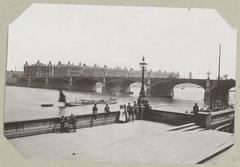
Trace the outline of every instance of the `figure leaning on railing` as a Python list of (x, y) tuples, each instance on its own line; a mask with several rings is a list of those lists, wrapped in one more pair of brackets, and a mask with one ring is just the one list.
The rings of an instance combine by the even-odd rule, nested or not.
[(196, 102), (194, 106), (193, 105), (193, 110), (194, 116), (197, 116), (199, 111), (199, 107)]
[(59, 118), (53, 129), (53, 132), (55, 132), (56, 125), (59, 124), (60, 124), (60, 131), (61, 133), (66, 132), (76, 132), (76, 119), (74, 115), (72, 113), (71, 116), (67, 117), (68, 116), (63, 116)]
[(93, 125), (94, 120), (98, 119), (97, 118), (98, 112), (97, 104), (95, 103), (92, 109), (93, 115), (92, 116), (92, 120), (90, 126), (91, 128)]

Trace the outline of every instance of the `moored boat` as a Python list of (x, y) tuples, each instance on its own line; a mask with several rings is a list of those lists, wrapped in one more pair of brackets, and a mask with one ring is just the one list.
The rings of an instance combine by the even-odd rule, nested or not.
[(41, 104), (41, 107), (52, 107), (54, 105), (52, 104)]
[(95, 101), (97, 100), (89, 100), (83, 99), (76, 103), (77, 104), (88, 105), (97, 104), (116, 104), (117, 103), (116, 99), (104, 100), (103, 99), (101, 100)]

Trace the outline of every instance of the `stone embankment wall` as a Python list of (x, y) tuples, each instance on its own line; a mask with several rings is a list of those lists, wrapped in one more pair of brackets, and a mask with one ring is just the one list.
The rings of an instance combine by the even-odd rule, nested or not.
[(179, 125), (189, 123), (194, 122), (194, 115), (185, 113), (175, 112), (159, 110), (154, 110), (152, 109), (147, 112), (144, 113), (144, 119), (150, 121), (159, 122), (163, 122), (173, 124)]
[(152, 109), (147, 112), (144, 113), (144, 119), (149, 121), (162, 122), (178, 125), (195, 122), (197, 124), (207, 129), (214, 129), (222, 131), (231, 131), (232, 127), (234, 123), (234, 109), (229, 109), (208, 113), (210, 112), (199, 112), (197, 116), (192, 115), (194, 114), (182, 113), (174, 112), (159, 110), (152, 110)]
[[(28, 136), (47, 133), (51, 133), (54, 131), (59, 131), (60, 129), (59, 118), (48, 118), (48, 119), (28, 120), (28, 121), (8, 122), (4, 123), (4, 134), (6, 138), (11, 139), (9, 138), (14, 138)], [(113, 112), (109, 113), (99, 113), (96, 121), (95, 119), (92, 126), (96, 126), (110, 124), (118, 122), (119, 118), (119, 112)], [(90, 127), (92, 120), (92, 116), (93, 115), (90, 114), (86, 115), (81, 115), (75, 116), (76, 120), (76, 128), (83, 128)]]
[[(219, 111), (211, 113), (205, 112), (200, 112), (196, 117), (192, 114), (157, 110), (150, 109), (144, 113), (143, 119), (149, 121), (162, 122), (177, 125), (181, 125), (194, 122), (203, 127), (207, 129), (214, 129), (218, 130), (225, 131), (233, 126), (234, 114), (234, 110), (230, 109)], [(4, 134), (8, 139), (13, 138), (28, 136), (47, 133), (52, 133), (55, 128), (55, 132), (60, 130), (59, 118), (50, 118), (46, 119), (42, 119), (25, 121), (12, 122), (8, 122), (4, 123)], [(108, 124), (117, 123), (119, 120), (119, 112), (113, 112), (109, 113), (99, 113), (97, 119), (93, 121), (93, 126), (105, 125)], [(76, 129), (90, 127), (92, 120), (92, 113), (87, 115), (81, 115), (75, 116), (76, 120)]]

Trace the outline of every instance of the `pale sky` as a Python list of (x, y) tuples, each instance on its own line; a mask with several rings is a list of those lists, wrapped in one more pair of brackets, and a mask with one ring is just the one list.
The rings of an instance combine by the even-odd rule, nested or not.
[(148, 65), (147, 69), (179, 72), (182, 77), (188, 77), (188, 73), (192, 72), (193, 78), (206, 78), (208, 69), (211, 73), (211, 78), (217, 78), (219, 44), (222, 43), (222, 48), (221, 75), (228, 74), (231, 78), (235, 78), (236, 64), (236, 51), (237, 31), (230, 26), (215, 10), (211, 9), (162, 8), (158, 7), (140, 7), (106, 6), (75, 5), (39, 4), (33, 4), (9, 26), (9, 36), (7, 70), (23, 70), (23, 64), (27, 61), (32, 64), (39, 60), (44, 63), (51, 61), (55, 64), (59, 61), (66, 64), (69, 61), (74, 64), (85, 63), (89, 65), (97, 64), (101, 66), (106, 65), (111, 68), (116, 66), (140, 69), (139, 64), (143, 55)]

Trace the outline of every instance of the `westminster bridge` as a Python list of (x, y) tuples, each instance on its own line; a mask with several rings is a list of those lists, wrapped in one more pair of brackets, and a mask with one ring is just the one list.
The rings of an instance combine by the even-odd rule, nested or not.
[[(99, 77), (95, 76), (94, 77), (86, 76), (68, 76), (64, 77), (21, 77), (17, 78), (17, 86), (30, 87), (37, 88), (56, 89), (60, 89), (74, 91), (96, 91), (96, 84), (101, 82), (102, 86), (102, 93), (116, 93), (127, 94), (131, 93), (130, 90), (130, 84), (137, 82), (141, 82), (141, 77), (115, 77), (103, 76)], [(229, 89), (235, 87), (235, 80), (231, 79), (227, 80), (221, 80), (199, 79), (192, 79), (170, 78), (153, 78), (149, 76), (145, 78), (144, 82), (146, 86), (146, 92), (147, 96), (164, 97), (174, 97), (174, 86), (185, 83), (189, 83), (197, 85), (201, 87), (205, 90), (204, 99), (206, 103), (210, 103), (210, 100), (220, 99), (223, 101), (228, 101)]]

